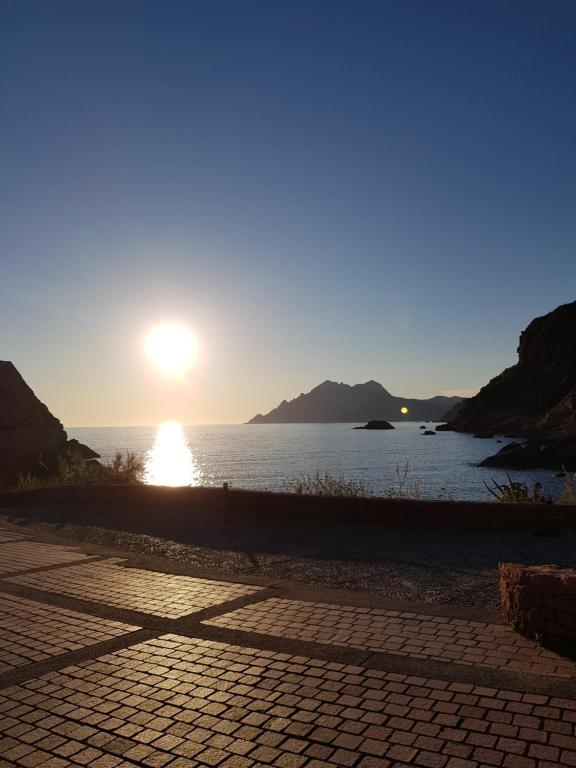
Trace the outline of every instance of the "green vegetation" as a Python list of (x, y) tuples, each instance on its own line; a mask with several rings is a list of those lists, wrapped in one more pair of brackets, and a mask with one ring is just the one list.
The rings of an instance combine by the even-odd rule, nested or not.
[(513, 482), (507, 473), (508, 483), (498, 483), (492, 479), (493, 489), (486, 482), (485, 485), (490, 494), (499, 502), (504, 503), (532, 503), (551, 504), (555, 502), (550, 495), (546, 494), (541, 484), (536, 481), (531, 490), (526, 483)]
[(73, 450), (60, 459), (57, 475), (45, 478), (37, 477), (29, 473), (25, 475), (20, 475), (15, 485), (8, 488), (9, 491), (17, 492), (44, 488), (81, 485), (137, 485), (143, 481), (145, 467), (143, 460), (134, 453), (128, 452), (124, 454), (117, 452), (112, 460), (105, 464), (95, 461), (86, 461), (78, 451)]

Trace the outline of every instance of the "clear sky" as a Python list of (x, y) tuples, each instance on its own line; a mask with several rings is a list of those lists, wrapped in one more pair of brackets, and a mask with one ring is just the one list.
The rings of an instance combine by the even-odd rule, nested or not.
[[(576, 297), (576, 2), (572, 0), (376, 0), (153, 0), (0, 0), (0, 358), (12, 360), (40, 397), (66, 425), (153, 424), (169, 417), (192, 423), (240, 422), (328, 379), (354, 383), (375, 378), (395, 394), (413, 397), (472, 392), (514, 360), (518, 334), (532, 318)], [(196, 332), (201, 355), (185, 379), (167, 379), (144, 359), (142, 338), (151, 326), (166, 319), (184, 323)]]

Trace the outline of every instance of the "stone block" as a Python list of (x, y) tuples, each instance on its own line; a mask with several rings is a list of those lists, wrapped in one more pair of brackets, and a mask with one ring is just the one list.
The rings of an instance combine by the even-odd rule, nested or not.
[(500, 563), (499, 568), (499, 579), (502, 613), (506, 621), (524, 635), (533, 638), (538, 637), (551, 644), (561, 643), (576, 644), (576, 570), (562, 568), (552, 565), (529, 566), (512, 563)]

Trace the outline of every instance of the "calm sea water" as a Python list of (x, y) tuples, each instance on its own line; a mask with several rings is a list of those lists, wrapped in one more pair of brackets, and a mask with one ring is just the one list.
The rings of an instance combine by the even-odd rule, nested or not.
[[(162, 485), (221, 485), (226, 481), (233, 487), (248, 489), (287, 490), (292, 480), (303, 475), (327, 471), (351, 479), (364, 481), (378, 494), (397, 482), (396, 468), (409, 463), (411, 482), (418, 481), (425, 497), (434, 497), (443, 487), (457, 499), (486, 500), (491, 498), (484, 484), (493, 480), (506, 480), (505, 472), (494, 469), (481, 469), (476, 466), (482, 459), (494, 453), (510, 440), (478, 439), (459, 433), (443, 432), (434, 437), (423, 435), (418, 423), (395, 423), (395, 430), (383, 431), (354, 430), (352, 424), (310, 424), (186, 426), (170, 424), (153, 427), (69, 428), (69, 435), (92, 447), (106, 460), (112, 458), (116, 451), (132, 451), (145, 459), (147, 482)], [(549, 471), (511, 472), (513, 479), (531, 483), (539, 480), (549, 493), (559, 495), (563, 483)]]

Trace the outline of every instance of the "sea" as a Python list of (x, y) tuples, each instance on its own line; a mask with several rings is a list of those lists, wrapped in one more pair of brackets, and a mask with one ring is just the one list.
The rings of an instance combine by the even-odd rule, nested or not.
[[(498, 469), (477, 467), (480, 461), (493, 454), (511, 440), (504, 438), (480, 439), (463, 433), (441, 432), (433, 436), (423, 434), (424, 428), (434, 431), (435, 423), (394, 422), (395, 430), (375, 431), (353, 429), (358, 424), (283, 424), (188, 426), (171, 422), (149, 427), (109, 427), (67, 428), (68, 434), (97, 451), (105, 462), (111, 460), (116, 452), (134, 452), (145, 462), (145, 483), (172, 486), (222, 486), (225, 482), (232, 488), (277, 491), (291, 491), (298, 480), (318, 473), (363, 483), (373, 494), (382, 495), (396, 491), (403, 480), (403, 493), (416, 491), (424, 498), (448, 497), (460, 500), (493, 500), (487, 487), (507, 481), (507, 472)], [(548, 470), (510, 471), (511, 480), (531, 484), (538, 482), (555, 498), (560, 497), (564, 482)]]

